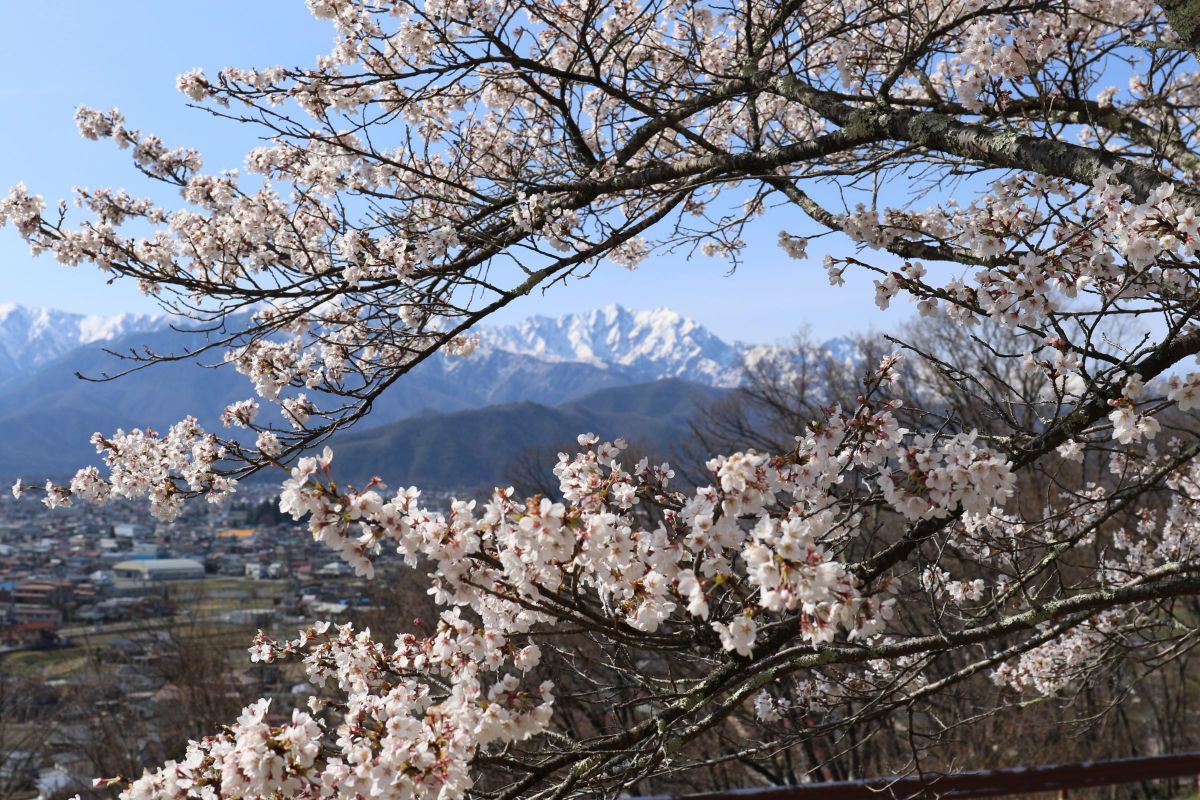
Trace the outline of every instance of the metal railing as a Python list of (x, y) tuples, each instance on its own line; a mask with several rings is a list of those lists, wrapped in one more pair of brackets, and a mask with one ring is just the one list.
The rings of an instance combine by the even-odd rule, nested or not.
[(1189, 778), (1196, 780), (1200, 774), (1200, 752), (1055, 765), (987, 770), (945, 774), (906, 775), (892, 778), (880, 777), (849, 781), (813, 783), (790, 786), (756, 788), (688, 795), (676, 798), (665, 796), (639, 798), (646, 800), (951, 800), (1058, 792), (1060, 798), (1065, 798), (1070, 790), (1083, 788), (1168, 779)]

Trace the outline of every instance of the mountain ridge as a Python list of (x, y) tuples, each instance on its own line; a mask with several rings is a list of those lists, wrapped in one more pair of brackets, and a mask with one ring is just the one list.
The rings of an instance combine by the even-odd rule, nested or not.
[[(431, 490), (460, 490), (487, 489), (512, 482), (510, 470), (524, 452), (573, 447), (579, 433), (592, 432), (609, 439), (620, 436), (664, 458), (689, 435), (688, 423), (697, 411), (731, 391), (675, 378), (664, 378), (655, 381), (602, 389), (568, 402), (552, 406), (526, 400), (447, 413), (414, 416), (372, 429), (352, 431), (331, 441), (336, 472), (342, 480), (360, 484), (379, 475), (393, 487), (412, 484)], [(553, 458), (538, 461), (538, 468), (549, 476)]]
[(562, 315), (558, 317), (533, 316), (512, 325), (484, 329), (481, 333), (483, 347), (530, 355), (545, 360), (621, 366), (639, 377), (685, 377), (718, 386), (736, 386), (740, 377), (742, 344), (726, 343), (695, 321), (667, 308), (634, 310), (611, 304), (588, 312)]
[[(0, 373), (0, 425), (9, 432), (0, 455), (0, 477), (60, 476), (97, 459), (88, 439), (94, 431), (153, 427), (160, 431), (191, 413), (208, 429), (220, 431), (219, 414), (224, 406), (254, 394), (247, 380), (226, 364), (207, 370), (187, 361), (159, 364), (108, 382), (77, 381), (76, 373), (92, 376), (129, 366), (105, 351), (126, 351), (146, 346), (158, 353), (176, 352), (203, 342), (203, 331), (170, 326), (168, 317), (118, 315), (101, 317), (8, 307), (10, 340), (24, 342), (27, 349), (45, 346), (38, 365), (30, 355), (25, 374)], [(372, 430), (426, 413), (443, 414), (525, 402), (555, 409), (597, 392), (664, 379), (682, 379), (702, 386), (729, 389), (743, 381), (743, 362), (786, 353), (772, 346), (724, 342), (701, 325), (669, 309), (634, 310), (612, 305), (581, 314), (530, 318), (515, 324), (481, 329), (482, 346), (468, 358), (434, 355), (377, 398), (370, 415), (355, 430)], [(90, 341), (51, 358), (52, 353), (88, 336)], [(575, 409), (555, 411), (579, 421)], [(636, 409), (626, 410), (631, 425), (636, 421)], [(264, 407), (264, 415), (278, 412)]]
[(45, 308), (33, 308), (13, 303), (0, 304), (0, 385), (8, 384), (80, 347), (99, 342), (110, 342), (130, 334), (161, 329), (169, 323), (165, 315), (124, 313), (111, 315), (90, 315)]

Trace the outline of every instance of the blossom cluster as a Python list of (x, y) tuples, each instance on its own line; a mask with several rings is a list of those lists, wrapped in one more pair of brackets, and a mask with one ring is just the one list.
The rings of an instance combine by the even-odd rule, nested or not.
[[(103, 477), (94, 466), (80, 469), (70, 483), (70, 493), (88, 502), (103, 502), (113, 497), (148, 500), (153, 513), (161, 519), (172, 520), (181, 509), (186, 496), (185, 491), (206, 496), (211, 503), (221, 503), (235, 490), (236, 481), (222, 474), (219, 463), (227, 453), (215, 436), (204, 431), (195, 418), (189, 417), (171, 427), (164, 437), (151, 429), (119, 430), (109, 437), (96, 433), (91, 439), (109, 471)], [(49, 492), (46, 499), (49, 503), (55, 492)]]
[(1077, 682), (1085, 672), (1103, 660), (1104, 644), (1120, 625), (1125, 610), (1117, 609), (1105, 611), (1065, 633), (1022, 653), (1016, 660), (999, 665), (991, 674), (994, 684), (1018, 690), (1031, 689), (1047, 696), (1054, 695)]
[(526, 739), (544, 730), (552, 714), (553, 683), (526, 686), (518, 675), (504, 670), (507, 665), (523, 673), (536, 665), (536, 646), (522, 648), (496, 632), (483, 633), (452, 609), (444, 612), (434, 634), (424, 639), (403, 635), (390, 648), (373, 640), (368, 630), (356, 632), (348, 624), (332, 630), (327, 622), (301, 632), (298, 638), (280, 643), (260, 635), (251, 651), (253, 660), (268, 662), (290, 657), (302, 658), (310, 681), (319, 686), (334, 684), (345, 697), (341, 713), (314, 696), (308, 710), (294, 709), (289, 718), (272, 725), (267, 699), (254, 702), (225, 732), (190, 743), (184, 758), (143, 774), (122, 792), (124, 800), (181, 800), (185, 798), (267, 796), (360, 797), (390, 795), (429, 800), (463, 797), (473, 784), (472, 759), (487, 747)]
[(918, 437), (902, 456), (899, 469), (883, 476), (882, 489), (889, 502), (911, 520), (944, 516), (960, 505), (968, 513), (977, 515), (986, 513), (1001, 500), (1013, 496), (1014, 477), (1007, 460), (976, 444), (978, 434), (971, 432), (957, 435), (938, 445), (932, 436)]
[[(423, 508), (415, 488), (388, 495), (374, 482), (360, 492), (332, 481), (332, 452), (301, 460), (293, 469), (280, 500), (281, 509), (307, 521), (311, 534), (335, 549), (362, 574), (372, 574), (372, 556), (385, 546), (396, 548), (411, 564), (428, 566), (434, 599), (445, 607), (432, 636), (402, 635), (391, 649), (348, 625), (332, 630), (324, 623), (285, 643), (260, 636), (250, 651), (255, 661), (302, 658), (314, 686), (334, 685), (346, 698), (338, 714), (321, 699), (273, 725), (266, 700), (251, 705), (228, 731), (191, 744), (185, 758), (142, 776), (125, 790), (127, 800), (204, 796), (209, 786), (222, 796), (263, 795), (276, 791), (321, 796), (368, 796), (392, 792), (414, 797), (460, 798), (473, 784), (472, 760), (490, 746), (538, 735), (550, 721), (553, 696), (549, 682), (526, 688), (520, 676), (536, 668), (541, 655), (534, 641), (541, 626), (572, 619), (571, 606), (563, 602), (564, 587), (592, 590), (599, 608), (633, 632), (655, 633), (684, 615), (708, 621), (721, 647), (744, 657), (755, 655), (757, 626), (771, 614), (794, 613), (811, 643), (877, 635), (893, 612), (894, 599), (867, 594), (827, 547), (845, 535), (856, 519), (804, 511), (827, 485), (820, 474), (753, 453), (737, 453), (708, 462), (715, 483), (686, 494), (671, 489), (672, 468), (643, 461), (630, 470), (620, 460), (626, 445), (584, 434), (577, 455), (562, 454), (555, 469), (566, 503), (534, 498), (519, 502), (510, 490), (496, 491), (486, 503), (455, 501), (448, 514)], [(904, 432), (879, 412), (833, 415), (798, 444), (799, 463), (828, 458), (832, 464), (880, 465), (895, 451)], [(651, 529), (638, 524), (631, 512), (644, 501), (665, 507), (664, 522)], [(794, 498), (781, 518), (773, 515), (784, 492)], [(247, 417), (249, 405), (234, 404), (230, 418)], [(747, 591), (758, 600), (750, 606), (742, 601)]]
[[(603, 442), (590, 433), (579, 438), (583, 450), (573, 457), (562, 453), (555, 468), (565, 503), (541, 497), (521, 502), (510, 490), (497, 490), (485, 503), (454, 501), (448, 515), (420, 507), (418, 490), (410, 488), (388, 496), (375, 484), (357, 492), (332, 480), (332, 452), (299, 460), (284, 487), (280, 507), (298, 519), (307, 517), (311, 535), (337, 551), (360, 574), (371, 575), (373, 556), (386, 546), (396, 548), (411, 564), (428, 563), (436, 599), (473, 609), (488, 629), (525, 631), (564, 612), (553, 601), (567, 587), (590, 591), (608, 614), (631, 630), (654, 633), (681, 614), (708, 621), (724, 649), (750, 656), (755, 651), (757, 626), (765, 613), (795, 614), (805, 638), (817, 644), (843, 634), (851, 639), (875, 635), (892, 613), (893, 599), (861, 592), (861, 584), (835, 555), (834, 546), (857, 534), (858, 513), (839, 511), (831, 493), (849, 469), (876, 470), (894, 511), (910, 517), (949, 515), (958, 505), (975, 514), (1007, 501), (1013, 480), (1006, 461), (961, 435), (940, 443), (922, 436), (907, 445), (887, 403), (877, 411), (865, 405), (852, 414), (833, 409), (797, 441), (796, 452), (784, 460), (747, 451), (709, 460), (713, 483), (685, 493), (670, 489), (671, 467), (641, 462), (629, 470), (621, 461), (624, 442)], [(895, 491), (889, 459), (923, 465), (922, 487)], [(646, 502), (663, 508), (662, 521), (654, 526), (640, 525), (634, 509)], [(882, 373), (894, 368), (895, 360), (887, 358)], [(920, 497), (921, 514), (911, 513)]]

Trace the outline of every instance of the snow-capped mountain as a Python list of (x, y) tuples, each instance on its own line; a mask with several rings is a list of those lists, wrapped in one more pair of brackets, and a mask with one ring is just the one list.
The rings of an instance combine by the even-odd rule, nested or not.
[[(539, 372), (561, 372), (563, 367), (590, 371), (588, 391), (607, 385), (629, 384), (666, 378), (679, 378), (714, 387), (727, 388), (741, 384), (744, 364), (780, 354), (773, 345), (748, 345), (722, 340), (700, 324), (668, 308), (635, 311), (614, 304), (590, 311), (556, 317), (534, 316), (512, 325), (480, 328), (484, 346), (470, 359), (435, 357), (414, 374), (408, 386), (434, 378), (490, 386), (489, 391), (507, 399), (528, 399), (540, 389), (520, 386), (531, 362), (543, 365)], [(168, 333), (169, 318), (162, 315), (128, 314), (101, 316), (0, 304), (0, 385), (12, 385), (82, 347), (95, 351), (111, 342), (121, 347), (138, 346), (137, 334)], [(840, 361), (854, 361), (854, 343), (848, 339), (834, 339), (821, 347)], [(556, 380), (540, 373), (536, 381)], [(174, 350), (169, 342), (161, 346)]]
[(13, 304), (2, 304), (0, 308), (0, 381), (22, 376), (84, 345), (111, 341), (128, 334), (160, 329), (166, 325), (163, 316), (128, 313), (109, 316), (87, 315), (49, 309), (36, 309)]
[(583, 363), (604, 369), (620, 369), (636, 381), (670, 377), (678, 377), (713, 386), (728, 387), (737, 385), (740, 379), (743, 347), (721, 340), (698, 323), (666, 308), (650, 310), (630, 310), (617, 305), (609, 305), (586, 313), (566, 315), (555, 318), (535, 316), (510, 326), (486, 329), (482, 333), (484, 348), (532, 357), (542, 361)]
[(825, 341), (820, 347), (835, 360), (844, 364), (857, 364), (861, 362), (863, 357), (859, 344), (854, 338), (847, 336), (841, 336)]
[[(513, 325), (480, 329), (484, 345), (469, 357), (436, 356), (422, 363), (377, 400), (359, 428), (365, 430), (424, 416), (527, 404), (560, 409), (584, 397), (636, 386), (652, 387), (667, 377), (689, 385), (651, 401), (655, 388), (640, 389), (628, 396), (623, 426), (649, 433), (658, 425), (647, 412), (668, 409), (683, 396), (717, 396), (744, 380), (744, 366), (766, 358), (778, 361), (784, 377), (795, 355), (790, 348), (725, 342), (694, 321), (668, 309), (636, 311), (610, 305), (593, 311), (556, 318), (534, 317)], [(0, 460), (0, 476), (59, 474), (96, 458), (89, 438), (93, 432), (149, 426), (160, 430), (193, 413), (207, 429), (222, 430), (218, 415), (224, 406), (252, 395), (247, 379), (231, 369), (205, 369), (186, 361), (163, 364), (108, 382), (77, 381), (76, 373), (95, 375), (121, 364), (102, 349), (122, 351), (145, 346), (157, 352), (176, 352), (196, 345), (203, 333), (171, 329), (167, 318), (142, 315), (92, 316), (0, 305), (0, 426), (9, 432)], [(856, 356), (852, 340), (833, 340), (817, 348), (850, 367)], [(535, 412), (517, 414), (529, 435), (550, 425)]]
[[(481, 328), (482, 348), (469, 359), (437, 356), (409, 376), (408, 387), (433, 380), (491, 387), (483, 401), (528, 399), (546, 387), (520, 385), (536, 371), (535, 383), (560, 384), (558, 378), (546, 378), (549, 373), (570, 374), (581, 383), (577, 392), (664, 378), (680, 378), (708, 386), (730, 387), (742, 384), (744, 363), (781, 355), (774, 345), (726, 342), (697, 322), (665, 307), (641, 311), (614, 305), (559, 317), (531, 317), (513, 325)], [(11, 305), (0, 305), (0, 386), (16, 384), (81, 347), (95, 353), (110, 342), (121, 348), (138, 347), (138, 335), (169, 335), (169, 319), (163, 315), (141, 314), (90, 315)], [(821, 346), (839, 360), (854, 361), (852, 339), (835, 339)], [(557, 385), (558, 392), (575, 393), (570, 386)], [(174, 349), (168, 338), (159, 347)], [(591, 376), (586, 380), (580, 379), (581, 370)]]

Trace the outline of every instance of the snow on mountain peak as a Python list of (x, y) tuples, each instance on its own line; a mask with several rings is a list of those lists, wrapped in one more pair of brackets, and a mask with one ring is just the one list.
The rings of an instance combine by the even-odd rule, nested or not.
[(163, 316), (127, 313), (114, 315), (87, 315), (42, 308), (31, 308), (12, 303), (0, 304), (0, 372), (5, 378), (23, 374), (60, 357), (80, 346), (100, 341), (108, 341), (129, 333), (158, 329), (166, 324)]
[[(511, 325), (481, 329), (483, 350), (525, 356), (541, 361), (579, 363), (610, 372), (617, 382), (641, 382), (664, 378), (681, 378), (716, 387), (733, 387), (742, 384), (745, 366), (782, 355), (774, 345), (754, 347), (723, 341), (699, 323), (665, 307), (641, 310), (610, 304), (589, 311), (555, 317), (533, 316)], [(166, 329), (168, 317), (138, 314), (86, 315), (48, 309), (36, 309), (9, 303), (0, 305), (0, 383), (23, 376), (81, 346), (114, 340), (124, 335)], [(856, 360), (854, 343), (849, 338), (828, 341), (823, 350), (841, 362)], [(469, 369), (469, 359), (446, 359), (445, 368), (450, 371)]]
[(645, 380), (663, 377), (678, 377), (718, 386), (733, 386), (739, 382), (741, 370), (741, 349), (721, 340), (702, 326), (670, 309), (634, 310), (611, 304), (586, 312), (555, 317), (534, 316), (510, 326), (489, 329), (483, 332), (483, 345), (494, 350), (528, 355), (542, 360), (580, 362), (607, 369), (617, 367)]
[(131, 332), (142, 331), (162, 327), (165, 323), (165, 318), (158, 316), (124, 313), (110, 316), (88, 315), (79, 320), (79, 344), (86, 344), (98, 341), (108, 341)]

